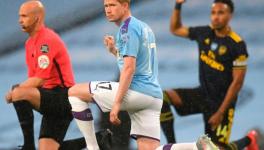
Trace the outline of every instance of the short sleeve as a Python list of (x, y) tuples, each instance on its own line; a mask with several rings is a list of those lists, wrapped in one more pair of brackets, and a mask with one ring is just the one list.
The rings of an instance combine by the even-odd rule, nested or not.
[(33, 56), (32, 55), (34, 54), (30, 53), (29, 46), (28, 47), (29, 43), (29, 40), (27, 40), (25, 44), (25, 51), (26, 49), (25, 57), (27, 68), (27, 73), (28, 77), (30, 77), (34, 76), (33, 66), (31, 60)]
[(129, 29), (127, 33), (123, 34), (122, 37), (124, 43), (123, 48), (124, 48), (123, 55), (124, 56), (130, 56), (137, 57), (137, 56), (139, 49), (139, 45), (140, 41), (139, 36), (135, 29)]
[(248, 54), (246, 45), (244, 41), (242, 41), (238, 43), (234, 46), (233, 55), (233, 68), (245, 68), (247, 65), (248, 58)]
[(208, 26), (200, 26), (196, 27), (190, 27), (189, 29), (189, 33), (188, 37), (192, 40), (196, 40), (200, 38), (199, 37), (205, 34), (206, 34), (211, 31), (211, 28)]

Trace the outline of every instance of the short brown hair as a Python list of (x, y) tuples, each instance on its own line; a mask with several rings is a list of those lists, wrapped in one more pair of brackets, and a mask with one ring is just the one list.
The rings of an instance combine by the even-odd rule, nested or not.
[(125, 2), (129, 4), (130, 6), (130, 1), (132, 0), (116, 0), (120, 3), (125, 3)]

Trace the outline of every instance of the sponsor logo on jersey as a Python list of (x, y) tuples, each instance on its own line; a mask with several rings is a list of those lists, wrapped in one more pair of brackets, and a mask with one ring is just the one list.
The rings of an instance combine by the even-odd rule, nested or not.
[(219, 71), (224, 71), (225, 67), (224, 68), (223, 64), (220, 63), (215, 60), (209, 56), (207, 55), (206, 54), (203, 50), (200, 56), (201, 61), (202, 61), (212, 68)]
[(215, 60), (216, 58), (215, 53), (211, 50), (208, 51), (208, 56), (213, 59)]
[(218, 45), (217, 43), (212, 42), (211, 45), (211, 50), (215, 51), (217, 49)]

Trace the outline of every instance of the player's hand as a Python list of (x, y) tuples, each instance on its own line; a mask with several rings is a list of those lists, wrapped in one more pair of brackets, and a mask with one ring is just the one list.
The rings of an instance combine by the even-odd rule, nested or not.
[(104, 43), (107, 48), (111, 53), (116, 54), (115, 41), (115, 40), (113, 36), (106, 35), (105, 37), (104, 35)]
[(176, 0), (176, 3), (182, 4), (187, 1), (185, 0)]
[(223, 119), (224, 114), (218, 111), (217, 112), (213, 114), (210, 118), (208, 122), (211, 126), (211, 130), (215, 130), (216, 129), (218, 125), (220, 125)]
[(5, 97), (7, 103), (11, 103), (12, 101), (12, 91), (11, 91), (7, 92), (7, 93)]
[(19, 87), (19, 84), (14, 84), (13, 86), (12, 84), (11, 90), (13, 90), (18, 87)]
[(120, 125), (121, 123), (121, 121), (118, 117), (118, 116), (120, 109), (120, 105), (122, 105), (118, 103), (114, 103), (113, 107), (110, 113), (110, 122), (115, 125)]

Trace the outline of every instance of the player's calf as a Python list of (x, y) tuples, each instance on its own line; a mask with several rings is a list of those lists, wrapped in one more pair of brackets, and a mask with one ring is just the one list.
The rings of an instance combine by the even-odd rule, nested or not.
[(93, 118), (91, 111), (88, 104), (77, 97), (70, 96), (69, 99), (69, 101), (72, 107), (72, 111), (73, 117), (74, 117), (77, 124), (85, 139), (86, 143), (88, 149), (99, 150), (99, 148), (98, 144), (96, 140), (95, 132)]

